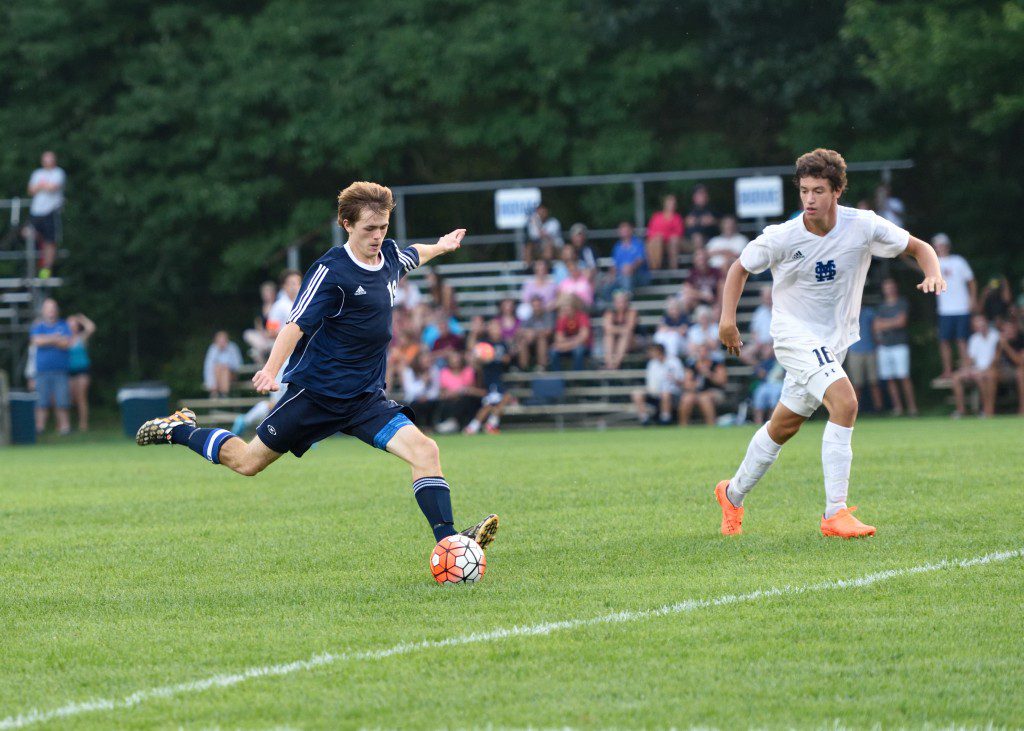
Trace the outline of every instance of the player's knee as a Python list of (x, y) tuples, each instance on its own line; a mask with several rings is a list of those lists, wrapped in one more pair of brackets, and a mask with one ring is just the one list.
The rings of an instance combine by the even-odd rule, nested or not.
[(428, 437), (424, 436), (415, 447), (414, 454), (414, 458), (418, 467), (432, 467), (440, 464), (440, 452), (436, 441)]

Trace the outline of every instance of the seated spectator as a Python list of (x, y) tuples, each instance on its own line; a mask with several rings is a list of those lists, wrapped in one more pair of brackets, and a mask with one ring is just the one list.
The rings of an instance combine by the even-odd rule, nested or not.
[(542, 369), (546, 367), (549, 361), (549, 348), (556, 324), (554, 312), (546, 308), (540, 297), (534, 297), (531, 303), (531, 309), (530, 316), (523, 320), (517, 334), (517, 345), (516, 349), (519, 368), (525, 371), (533, 366)]
[(664, 347), (667, 357), (674, 358), (686, 354), (686, 336), (689, 325), (689, 319), (683, 309), (682, 301), (678, 298), (673, 297), (668, 300), (665, 312), (653, 337), (653, 342), (660, 344)]
[(650, 273), (647, 267), (646, 256), (642, 242), (634, 234), (634, 228), (628, 221), (622, 221), (618, 227), (619, 238), (612, 251), (613, 266), (606, 280), (606, 285), (603, 292), (602, 300), (607, 302), (614, 290), (624, 290), (632, 295), (636, 287), (647, 285), (650, 280)]
[(769, 343), (765, 347), (765, 356), (755, 367), (754, 375), (755, 379), (755, 384), (752, 395), (752, 406), (754, 413), (754, 420), (756, 424), (762, 424), (770, 417), (780, 398), (785, 375), (785, 371), (775, 358), (773, 346)]
[(692, 265), (686, 281), (696, 292), (700, 301), (709, 305), (716, 305), (718, 298), (718, 292), (722, 276), (720, 271), (710, 266), (708, 254), (705, 249), (699, 249), (694, 252)]
[(416, 284), (408, 277), (404, 277), (399, 281), (395, 296), (394, 303), (394, 307), (410, 313), (415, 312), (419, 307), (423, 300), (423, 296)]
[(945, 233), (939, 233), (932, 238), (931, 243), (935, 248), (939, 258), (942, 275), (947, 284), (947, 290), (943, 295), (936, 298), (939, 318), (939, 344), (943, 370), (939, 378), (950, 378), (953, 372), (952, 341), (957, 342), (960, 365), (964, 369), (967, 365), (967, 341), (970, 330), (970, 316), (977, 294), (975, 281), (972, 269), (964, 258), (951, 252), (951, 240)]
[(31, 345), (35, 347), (35, 385), (37, 394), (36, 429), (40, 434), (45, 430), (49, 409), (53, 409), (59, 435), (64, 436), (71, 432), (69, 413), (70, 403), (69, 368), (69, 355), (73, 334), (68, 322), (60, 317), (58, 304), (54, 299), (48, 298), (42, 303), (40, 319), (33, 324), (30, 331)]
[(426, 282), (431, 299), (435, 308), (439, 308), (453, 314), (457, 313), (457, 298), (454, 288), (444, 280), (434, 267), (429, 267), (426, 276)]
[(701, 238), (701, 243), (705, 242), (718, 233), (718, 217), (709, 206), (709, 196), (706, 186), (699, 184), (692, 191), (692, 205), (685, 218), (685, 228), (691, 235), (698, 234)]
[(478, 433), (482, 425), (487, 434), (499, 434), (500, 420), (505, 409), (512, 400), (511, 394), (507, 392), (503, 378), (512, 360), (512, 353), (508, 343), (503, 336), (503, 330), (500, 320), (496, 318), (488, 322), (485, 335), (481, 342), (490, 344), (494, 349), (494, 357), (489, 361), (482, 361), (478, 363), (481, 379), (485, 393), (480, 403), (480, 409), (462, 432), (470, 435)]
[(739, 256), (749, 240), (746, 236), (739, 232), (736, 218), (730, 215), (722, 216), (720, 227), (721, 233), (709, 239), (705, 248), (709, 256), (709, 263), (711, 267), (722, 272), (726, 271)]
[(973, 332), (968, 341), (968, 365), (953, 373), (952, 384), (955, 401), (955, 410), (952, 416), (958, 419), (965, 414), (964, 397), (964, 387), (968, 384), (976, 384), (981, 397), (981, 412), (978, 416), (993, 416), (995, 409), (996, 374), (996, 358), (1000, 336), (999, 332), (993, 328), (984, 316), (979, 314), (972, 317), (971, 323)]
[(237, 373), (242, 364), (241, 352), (238, 346), (230, 340), (227, 332), (222, 330), (216, 333), (211, 344), (208, 349), (204, 361), (203, 374), (204, 386), (213, 398), (222, 398), (228, 395)]
[(514, 350), (514, 345), (520, 324), (518, 317), (516, 315), (516, 304), (514, 300), (506, 298), (499, 303), (499, 312), (497, 320), (499, 324), (502, 341), (506, 344), (511, 352)]
[(557, 284), (549, 275), (548, 264), (542, 260), (537, 260), (533, 266), (534, 275), (523, 284), (520, 296), (520, 304), (518, 310), (519, 318), (525, 320), (530, 314), (530, 303), (535, 298), (539, 298), (542, 302), (545, 309), (552, 310), (556, 307), (557, 291)]
[(54, 266), (60, 227), (60, 211), (64, 203), (65, 171), (57, 165), (56, 153), (46, 150), (41, 156), (41, 166), (32, 173), (28, 185), (28, 193), (32, 198), (30, 206), (30, 223), (35, 233), (40, 254), (38, 277), (43, 278), (50, 278)]
[(447, 333), (463, 336), (464, 331), (457, 319), (450, 313), (440, 310), (430, 312), (430, 318), (428, 322), (423, 328), (421, 335), (421, 339), (423, 343), (428, 349), (432, 349), (437, 339), (441, 333), (437, 323), (443, 318), (447, 323)]
[(440, 397), (440, 388), (439, 375), (430, 353), (421, 350), (416, 356), (403, 370), (401, 380), (402, 384), (403, 398), (415, 411), (418, 425), (427, 428), (432, 428)]
[(469, 422), (476, 410), (484, 391), (476, 385), (476, 370), (466, 362), (463, 351), (451, 351), (446, 364), (440, 371), (439, 377), (440, 391), (440, 399), (438, 407), (438, 417), (440, 421), (436, 430), (442, 434), (453, 433)]
[[(882, 282), (883, 303), (877, 308), (873, 328), (877, 344), (878, 374), (880, 380), (885, 381), (893, 408), (893, 414), (898, 417), (904, 413), (904, 402), (907, 414), (914, 416), (918, 414), (912, 383), (910, 379), (910, 352), (907, 325), (909, 308), (905, 299), (901, 298), (895, 280), (888, 278)], [(904, 397), (901, 401), (900, 388)]]
[(696, 231), (688, 234), (686, 238), (687, 244), (687, 250), (691, 253), (705, 248), (707, 240), (703, 233)]
[(740, 360), (750, 365), (755, 365), (765, 358), (767, 353), (766, 346), (772, 345), (773, 341), (771, 334), (772, 308), (772, 292), (771, 285), (763, 285), (760, 290), (760, 302), (751, 317), (749, 338), (744, 344), (741, 351)]
[(874, 326), (876, 315), (874, 308), (869, 306), (863, 306), (859, 318), (860, 339), (849, 347), (843, 366), (854, 388), (859, 403), (864, 404), (864, 388), (869, 387), (872, 407), (876, 411), (881, 411), (884, 407), (878, 374), (879, 363), (875, 339)]
[(581, 269), (574, 250), (570, 246), (562, 249), (562, 261), (567, 271), (567, 277), (559, 284), (557, 289), (559, 302), (567, 297), (577, 297), (588, 310), (594, 304), (594, 290), (591, 280), (585, 271)]
[(677, 200), (675, 195), (669, 194), (664, 197), (662, 209), (651, 216), (647, 226), (646, 252), (648, 265), (651, 270), (661, 269), (664, 260), (666, 268), (673, 269), (678, 266), (684, 231), (683, 219), (677, 210)]
[(700, 346), (707, 346), (713, 352), (720, 349), (719, 342), (718, 326), (714, 320), (711, 308), (705, 305), (697, 308), (695, 315), (696, 322), (690, 325), (687, 332), (687, 352), (692, 356)]
[(549, 365), (552, 370), (561, 370), (561, 359), (565, 356), (571, 356), (573, 370), (583, 370), (585, 366), (585, 359), (590, 350), (592, 330), (590, 319), (577, 299), (573, 297), (566, 297), (559, 306), (559, 315), (556, 322), (554, 341), (552, 346)]
[(694, 406), (698, 406), (706, 425), (713, 426), (715, 422), (717, 405), (725, 398), (723, 390), (728, 380), (727, 371), (720, 353), (715, 353), (705, 343), (696, 347), (694, 354), (686, 363), (687, 370), (683, 382), (679, 408), (679, 424), (684, 427), (689, 424)]
[[(592, 284), (596, 282), (597, 268), (597, 258), (591, 246), (587, 243), (588, 231), (586, 226), (582, 223), (576, 223), (571, 227), (569, 244), (575, 252), (579, 267), (586, 273)], [(554, 264), (553, 277), (556, 283), (561, 283), (568, 275), (568, 269), (561, 255)]]
[(404, 371), (415, 359), (422, 349), (418, 331), (407, 324), (400, 328), (397, 323), (392, 326), (395, 334), (389, 348), (389, 353), (386, 368), (385, 382), (389, 384), (396, 382)]
[(638, 318), (638, 313), (631, 305), (629, 294), (625, 292), (619, 291), (614, 294), (611, 308), (605, 311), (603, 320), (604, 369), (616, 370), (620, 368), (626, 355), (632, 347)]
[(1014, 304), (1009, 282), (1006, 276), (1000, 275), (991, 277), (980, 297), (979, 310), (991, 322), (997, 323), (1010, 316), (1014, 309)]
[(70, 316), (67, 320), (72, 332), (71, 342), (68, 351), (69, 382), (70, 396), (78, 414), (78, 428), (80, 432), (88, 432), (89, 413), (90, 361), (87, 345), (89, 340), (95, 332), (96, 327), (92, 320), (80, 313)]
[(487, 323), (485, 318), (481, 315), (476, 315), (471, 318), (463, 345), (462, 350), (467, 351), (472, 349), (480, 339), (484, 337)]
[(454, 353), (460, 353), (464, 351), (466, 346), (465, 339), (451, 329), (451, 317), (443, 310), (436, 315), (434, 324), (437, 334), (433, 339), (430, 348), (436, 358), (445, 363)]
[(528, 268), (539, 258), (549, 262), (555, 257), (557, 250), (561, 249), (564, 243), (561, 225), (558, 219), (551, 216), (548, 207), (542, 203), (534, 211), (528, 219), (524, 263)]
[(269, 280), (262, 283), (259, 288), (260, 304), (259, 310), (254, 320), (253, 327), (243, 332), (243, 340), (249, 347), (249, 353), (252, 360), (257, 366), (263, 366), (272, 348), (275, 337), (270, 332), (267, 325), (270, 312), (277, 298), (277, 287), (274, 282)]
[(999, 381), (1014, 383), (1017, 391), (1018, 405), (1018, 414), (1024, 416), (1024, 333), (1016, 321), (1012, 319), (1006, 319), (1000, 327), (1000, 339), (998, 347), (999, 365)]
[(645, 377), (645, 389), (633, 391), (632, 398), (641, 424), (646, 426), (652, 422), (649, 408), (654, 408), (658, 415), (659, 424), (666, 425), (671, 423), (673, 413), (678, 403), (681, 386), (684, 378), (684, 368), (678, 357), (667, 355), (665, 347), (657, 342), (648, 347), (648, 360)]

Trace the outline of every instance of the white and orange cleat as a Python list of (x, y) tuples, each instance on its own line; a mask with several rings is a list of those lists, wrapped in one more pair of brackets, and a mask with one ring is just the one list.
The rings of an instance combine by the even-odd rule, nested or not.
[(846, 538), (856, 538), (872, 536), (876, 533), (876, 527), (865, 524), (852, 515), (853, 511), (857, 510), (856, 506), (848, 508), (843, 508), (830, 518), (822, 517), (820, 528), (823, 536), (832, 536)]
[(736, 535), (742, 533), (742, 523), (744, 512), (744, 508), (734, 506), (728, 498), (727, 491), (729, 484), (729, 480), (723, 480), (718, 483), (714, 491), (714, 495), (722, 510), (721, 533), (724, 535)]

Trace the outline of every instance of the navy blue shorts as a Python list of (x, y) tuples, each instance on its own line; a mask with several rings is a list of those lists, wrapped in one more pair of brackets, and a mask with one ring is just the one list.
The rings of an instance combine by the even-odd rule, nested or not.
[(275, 407), (257, 429), (257, 435), (268, 448), (279, 453), (291, 452), (297, 457), (301, 457), (315, 443), (340, 432), (356, 437), (368, 444), (383, 450), (399, 429), (414, 422), (414, 412), (408, 407), (386, 398), (383, 391), (362, 394), (350, 399), (338, 399), (313, 393), (292, 384), (288, 393)]
[(939, 315), (939, 337), (940, 341), (944, 341), (961, 340), (966, 341), (970, 335), (970, 314), (962, 315)]

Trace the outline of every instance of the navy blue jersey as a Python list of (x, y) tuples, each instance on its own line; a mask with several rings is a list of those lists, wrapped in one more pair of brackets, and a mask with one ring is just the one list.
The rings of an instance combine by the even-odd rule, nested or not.
[(392, 337), (392, 311), (399, 280), (419, 264), (419, 254), (414, 248), (400, 249), (394, 240), (388, 239), (383, 242), (379, 264), (372, 266), (356, 261), (347, 245), (330, 249), (307, 271), (289, 319), (300, 327), (304, 334), (291, 357), (282, 381), (332, 398), (350, 398), (385, 388), (385, 375), (388, 347)]

